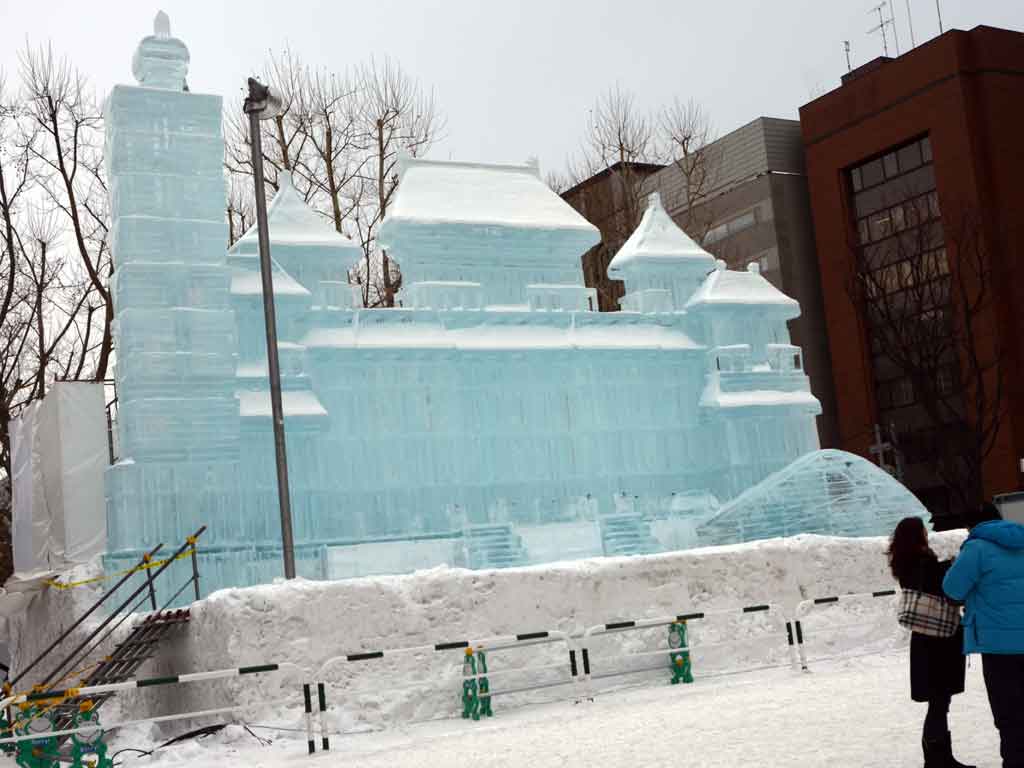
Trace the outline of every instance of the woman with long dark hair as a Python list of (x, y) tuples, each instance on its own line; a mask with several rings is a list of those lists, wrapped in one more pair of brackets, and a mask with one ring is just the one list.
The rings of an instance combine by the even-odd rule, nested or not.
[[(961, 626), (952, 637), (944, 638), (912, 632), (910, 646), (910, 664), (911, 698), (917, 702), (927, 702), (928, 708), (924, 722), (922, 742), (926, 768), (972, 768), (957, 761), (953, 756), (948, 721), (948, 713), (952, 696), (964, 692), (965, 676), (965, 658), (962, 653), (963, 631)], [(940, 561), (929, 545), (927, 529), (921, 518), (909, 517), (900, 521), (891, 537), (888, 553), (890, 569), (902, 588), (915, 590), (943, 597), (942, 581), (953, 560)]]

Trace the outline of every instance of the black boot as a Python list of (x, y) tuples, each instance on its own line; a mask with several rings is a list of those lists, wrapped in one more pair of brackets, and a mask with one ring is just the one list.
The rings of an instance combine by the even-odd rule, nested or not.
[(952, 752), (951, 737), (949, 733), (937, 739), (924, 738), (922, 742), (925, 760), (925, 768), (975, 768), (977, 767), (963, 764), (956, 760)]

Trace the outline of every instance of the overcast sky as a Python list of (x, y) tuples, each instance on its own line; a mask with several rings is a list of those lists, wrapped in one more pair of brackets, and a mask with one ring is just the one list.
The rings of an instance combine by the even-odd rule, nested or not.
[[(190, 88), (194, 91), (238, 95), (246, 77), (258, 68), (268, 50), (289, 46), (309, 62), (340, 70), (371, 55), (390, 54), (434, 92), (448, 120), (445, 134), (430, 156), (471, 160), (518, 161), (538, 155), (544, 170), (563, 167), (566, 156), (577, 148), (594, 97), (616, 82), (636, 92), (640, 105), (654, 107), (678, 97), (696, 99), (706, 108), (719, 135), (762, 115), (796, 118), (799, 105), (836, 86), (846, 66), (842, 40), (850, 40), (854, 67), (882, 53), (882, 37), (866, 33), (879, 19), (869, 11), (877, 0), (561, 0), (360, 0), (313, 1), (135, 0), (0, 0), (0, 69), (16, 74), (17, 52), (27, 42), (50, 43), (89, 75), (101, 93), (117, 82), (132, 82), (129, 63), (138, 39), (152, 31), (152, 18), (161, 7), (170, 15), (173, 34), (184, 40), (191, 52)], [(941, 0), (944, 28), (969, 29), (981, 23), (1024, 31), (1024, 0)], [(909, 0), (918, 45), (939, 33), (935, 0)], [(901, 51), (910, 45), (906, 0), (893, 0)]]

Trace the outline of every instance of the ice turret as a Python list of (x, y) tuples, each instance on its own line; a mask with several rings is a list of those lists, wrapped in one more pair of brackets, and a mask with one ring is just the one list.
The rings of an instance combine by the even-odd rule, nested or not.
[(459, 291), (461, 305), (542, 305), (547, 309), (591, 309), (593, 292), (583, 286), (581, 255), (600, 240), (599, 231), (542, 182), (537, 164), (505, 165), (432, 161), (408, 158), (403, 160), (396, 196), (380, 229), (379, 243), (394, 255), (404, 274), (402, 296), (404, 306), (433, 306), (433, 295)]
[(148, 87), (184, 91), (190, 56), (187, 48), (182, 41), (171, 36), (169, 16), (161, 10), (154, 19), (154, 34), (143, 39), (135, 51), (132, 62), (132, 73), (140, 85)]
[(656, 192), (648, 196), (648, 206), (638, 227), (615, 255), (608, 267), (609, 278), (624, 280), (627, 293), (620, 302), (622, 309), (643, 312), (680, 310), (715, 265), (714, 257), (703, 249), (675, 224), (662, 205), (660, 195)]
[(687, 302), (685, 308), (699, 326), (699, 337), (710, 347), (723, 347), (738, 344), (750, 344), (753, 363), (763, 363), (767, 361), (770, 345), (789, 344), (790, 340), (786, 322), (800, 316), (799, 303), (779, 290), (763, 277), (756, 262), (749, 264), (745, 271), (728, 270), (724, 261), (719, 260), (699, 288)]
[[(268, 208), (268, 226), (274, 261), (288, 274), (313, 295), (313, 303), (319, 305), (350, 306), (349, 287), (345, 279), (346, 269), (356, 263), (362, 255), (362, 249), (347, 237), (337, 232), (331, 224), (304, 201), (295, 187), (290, 173), (281, 173), (278, 179), (278, 190)], [(254, 224), (229, 250), (229, 256), (255, 259), (258, 255), (258, 233)]]

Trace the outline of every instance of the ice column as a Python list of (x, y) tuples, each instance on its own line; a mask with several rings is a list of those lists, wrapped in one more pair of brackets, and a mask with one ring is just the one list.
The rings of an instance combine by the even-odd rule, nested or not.
[(168, 17), (162, 12), (155, 17), (154, 34), (141, 40), (131, 64), (138, 86), (115, 86), (106, 105), (106, 158), (110, 189), (113, 257), (116, 269), (112, 282), (117, 360), (119, 460), (107, 473), (110, 568), (134, 556), (134, 551), (162, 542), (170, 548), (203, 523), (211, 528), (203, 542), (213, 545), (237, 524), (239, 413), (233, 387), (236, 358), (235, 331), (225, 256), (226, 234), (221, 97), (188, 92), (185, 80), (190, 56), (183, 42), (171, 36)]

